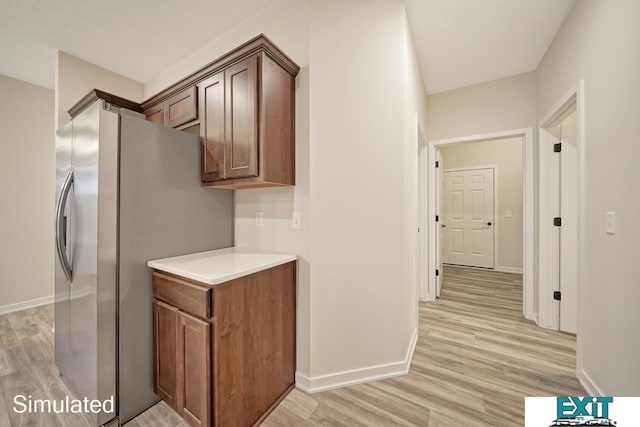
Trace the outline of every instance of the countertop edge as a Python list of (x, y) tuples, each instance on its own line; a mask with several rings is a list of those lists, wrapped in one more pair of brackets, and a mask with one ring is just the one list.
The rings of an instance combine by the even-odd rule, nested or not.
[(242, 277), (298, 260), (298, 256), (294, 255), (283, 255), (282, 259), (232, 273), (214, 279), (177, 268), (165, 266), (163, 264), (152, 261), (147, 262), (147, 266), (153, 269), (190, 279), (201, 283), (205, 285), (214, 286)]

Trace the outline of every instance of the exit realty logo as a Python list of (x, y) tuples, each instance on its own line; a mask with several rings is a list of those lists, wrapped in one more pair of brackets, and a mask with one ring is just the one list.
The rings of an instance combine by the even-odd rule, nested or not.
[(638, 425), (637, 409), (640, 405), (640, 398), (636, 397), (543, 397), (539, 398), (527, 397), (525, 401), (525, 427), (586, 426), (602, 426), (633, 427)]
[(604, 425), (613, 426), (617, 425), (615, 421), (609, 418), (609, 404), (613, 402), (613, 397), (557, 397), (557, 420), (556, 418), (550, 426), (573, 425), (580, 425), (584, 426), (599, 425)]

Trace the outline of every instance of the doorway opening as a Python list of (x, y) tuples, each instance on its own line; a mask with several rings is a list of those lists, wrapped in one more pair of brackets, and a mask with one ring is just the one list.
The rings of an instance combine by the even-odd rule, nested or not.
[(562, 99), (541, 123), (539, 152), (540, 168), (540, 181), (539, 250), (540, 273), (539, 324), (544, 327), (578, 335), (578, 352), (577, 362), (580, 367), (579, 294), (581, 271), (583, 212), (583, 162), (584, 144), (582, 95), (584, 83), (580, 82), (575, 89)]
[[(443, 264), (451, 264), (523, 274), (523, 316), (534, 321), (533, 275), (534, 231), (533, 227), (534, 209), (533, 176), (533, 130), (528, 128), (456, 138), (429, 141), (429, 200), (428, 204), (429, 236), (428, 288), (426, 300), (433, 301), (439, 296), (442, 284)], [(519, 206), (503, 209), (496, 205), (499, 199), (500, 187), (497, 180), (501, 172), (497, 164), (493, 163), (469, 165), (447, 164), (447, 151), (475, 143), (508, 140), (519, 150), (521, 182), (519, 190), (521, 201)], [(519, 231), (523, 237), (515, 255), (518, 260), (510, 267), (501, 265), (500, 256), (496, 257), (496, 248), (500, 243), (496, 236), (501, 226), (505, 227), (510, 223), (517, 223), (521, 214)], [(514, 251), (505, 246), (502, 252), (512, 255)]]

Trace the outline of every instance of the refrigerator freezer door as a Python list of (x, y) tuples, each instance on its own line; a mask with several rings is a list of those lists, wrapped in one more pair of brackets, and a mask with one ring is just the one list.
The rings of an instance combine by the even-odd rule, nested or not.
[[(73, 239), (72, 259), (73, 277), (71, 284), (69, 307), (69, 369), (62, 374), (77, 397), (104, 400), (116, 397), (116, 261), (117, 180), (118, 115), (102, 110), (102, 101), (98, 101), (73, 120), (73, 146), (71, 162), (74, 171), (73, 220), (71, 224)], [(113, 418), (115, 413), (88, 414), (92, 424), (100, 425)]]
[[(70, 365), (70, 353), (69, 302), (70, 283), (64, 271), (62, 258), (56, 249), (55, 274), (55, 343), (54, 349), (55, 361), (60, 373), (65, 375), (72, 369)], [(55, 193), (56, 213), (61, 202), (62, 190), (65, 180), (71, 171), (72, 131), (72, 125), (71, 121), (58, 131), (56, 138), (56, 188)], [(72, 198), (72, 194), (69, 194), (65, 209), (61, 212), (62, 218), (55, 218), (55, 228), (59, 219), (64, 225), (63, 234), (55, 237), (65, 240), (59, 243), (64, 245), (64, 256), (71, 260), (71, 253), (70, 218)], [(54, 245), (59, 246), (57, 240)]]

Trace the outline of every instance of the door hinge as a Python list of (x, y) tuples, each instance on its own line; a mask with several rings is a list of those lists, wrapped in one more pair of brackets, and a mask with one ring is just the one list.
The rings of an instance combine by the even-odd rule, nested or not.
[(555, 143), (553, 147), (553, 151), (557, 153), (561, 152), (562, 146), (562, 144), (560, 143)]
[(553, 294), (554, 301), (555, 300), (561, 301), (561, 291), (554, 291)]
[(436, 269), (436, 273), (435, 271), (437, 277), (438, 275), (439, 277), (439, 269)]
[(553, 225), (559, 227), (562, 225), (561, 217), (554, 217), (553, 221)]
[(435, 221), (438, 222), (439, 222), (439, 215), (436, 215), (435, 217)]
[(439, 161), (436, 161), (435, 163), (435, 167), (438, 168), (439, 168)]

